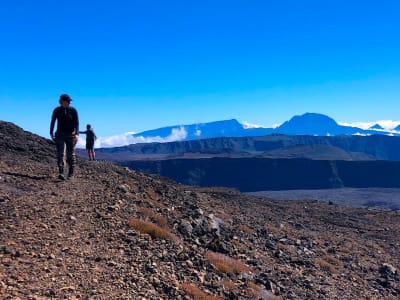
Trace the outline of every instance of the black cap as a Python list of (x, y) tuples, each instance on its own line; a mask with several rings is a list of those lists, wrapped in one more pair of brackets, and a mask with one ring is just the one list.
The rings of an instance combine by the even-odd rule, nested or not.
[(61, 94), (60, 97), (60, 99), (58, 100), (62, 101), (64, 100), (70, 102), (72, 101), (71, 97), (67, 94)]

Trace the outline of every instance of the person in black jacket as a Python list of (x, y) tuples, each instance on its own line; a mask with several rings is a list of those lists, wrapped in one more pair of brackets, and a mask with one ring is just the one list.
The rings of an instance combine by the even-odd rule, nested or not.
[[(52, 139), (56, 144), (57, 152), (57, 162), (59, 173), (58, 179), (65, 180), (64, 165), (64, 154), (66, 148), (66, 160), (69, 167), (68, 175), (68, 179), (72, 179), (74, 175), (75, 160), (76, 161), (74, 148), (78, 140), (79, 134), (79, 122), (78, 113), (76, 109), (70, 105), (72, 98), (67, 94), (62, 94), (59, 99), (60, 106), (55, 108), (52, 114), (50, 126), (50, 135)], [(54, 127), (57, 119), (57, 129), (54, 135)]]
[(89, 159), (90, 160), (95, 160), (95, 156), (94, 145), (95, 141), (97, 138), (95, 134), (93, 129), (90, 124), (87, 124), (86, 129), (86, 131), (81, 131), (78, 133), (86, 134), (86, 149), (88, 153)]

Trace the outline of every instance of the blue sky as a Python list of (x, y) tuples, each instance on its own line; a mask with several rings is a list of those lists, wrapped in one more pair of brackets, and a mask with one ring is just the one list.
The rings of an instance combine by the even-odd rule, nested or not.
[(111, 136), (130, 131), (137, 132), (177, 124), (188, 124), (235, 118), (240, 121), (269, 127), (306, 112), (316, 112), (325, 114), (340, 122), (372, 122), (378, 120), (400, 120), (400, 1), (328, 1), (289, 1), (234, 1), (174, 1), (136, 0), (92, 1), (15, 1), (2, 1), (0, 9), (0, 119), (13, 122), (27, 130), (48, 137), (50, 117), (61, 93), (69, 93), (74, 100), (73, 105), (78, 109), (82, 126), (91, 122), (98, 136)]

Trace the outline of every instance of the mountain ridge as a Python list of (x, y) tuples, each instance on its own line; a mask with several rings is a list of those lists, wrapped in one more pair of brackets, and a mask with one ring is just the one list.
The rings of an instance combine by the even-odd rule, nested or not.
[(364, 129), (350, 126), (340, 125), (333, 119), (325, 115), (317, 113), (304, 113), (306, 114), (294, 116), (290, 119), (279, 126), (273, 128), (257, 127), (247, 127), (239, 122), (235, 119), (205, 123), (169, 126), (137, 133), (131, 135), (135, 138), (149, 139), (154, 138), (166, 139), (174, 136), (174, 130), (183, 132), (175, 140), (188, 140), (221, 137), (235, 137), (256, 136), (272, 134), (303, 135), (352, 135), (356, 134), (361, 135), (381, 134), (392, 135), (398, 135), (398, 132), (389, 131), (382, 128), (372, 127), (368, 129)]
[[(151, 143), (133, 144), (126, 146), (95, 149), (99, 159), (106, 159), (114, 161), (131, 160), (152, 160), (182, 158), (239, 157), (291, 158), (325, 159), (340, 160), (400, 160), (400, 137), (382, 135), (360, 136), (347, 135), (335, 136), (285, 135), (265, 135), (267, 136), (244, 137), (223, 137), (199, 140), (178, 141), (165, 143)], [(78, 154), (85, 156), (85, 150), (77, 149)]]

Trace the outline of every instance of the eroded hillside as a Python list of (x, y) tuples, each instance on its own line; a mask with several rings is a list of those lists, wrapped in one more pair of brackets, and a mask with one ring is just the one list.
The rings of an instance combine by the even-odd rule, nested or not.
[(56, 176), (55, 149), (51, 142), (25, 131), (10, 123), (0, 121), (0, 299), (398, 299), (400, 293), (399, 260), (398, 251), (400, 244), (400, 213), (394, 211), (343, 207), (312, 201), (277, 201), (244, 195), (234, 190), (211, 188), (199, 188), (179, 185), (165, 178), (145, 175), (105, 162), (78, 160), (77, 177), (70, 181), (57, 181)]

